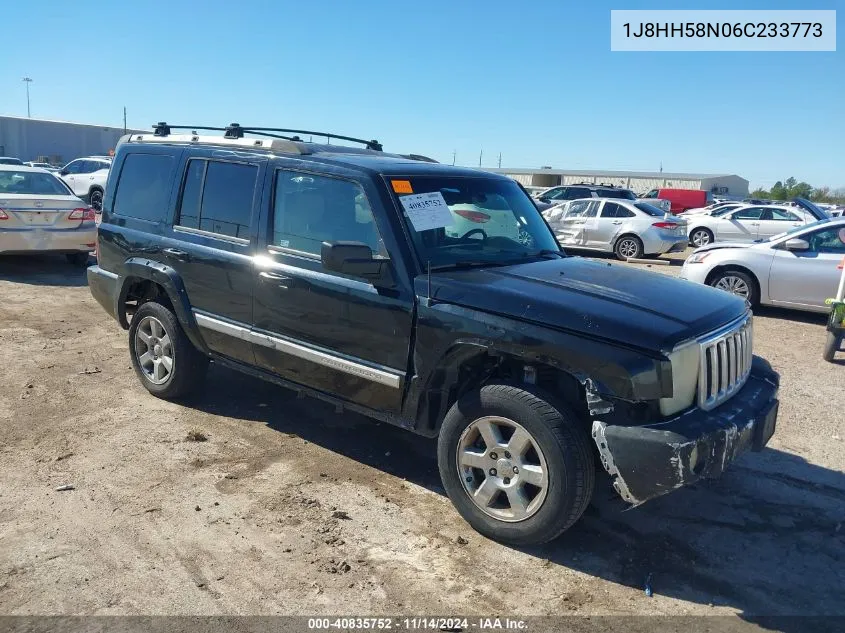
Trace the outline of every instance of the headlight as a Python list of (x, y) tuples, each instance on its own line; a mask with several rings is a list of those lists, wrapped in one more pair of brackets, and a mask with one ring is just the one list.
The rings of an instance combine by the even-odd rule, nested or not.
[(706, 252), (693, 253), (687, 261), (687, 263), (693, 264), (696, 263), (701, 263), (710, 255), (712, 251), (704, 251)]
[(669, 355), (672, 373), (673, 397), (660, 399), (660, 410), (662, 415), (667, 416), (678, 412), (692, 405), (695, 397), (699, 371), (700, 359), (700, 346), (696, 341), (677, 348)]

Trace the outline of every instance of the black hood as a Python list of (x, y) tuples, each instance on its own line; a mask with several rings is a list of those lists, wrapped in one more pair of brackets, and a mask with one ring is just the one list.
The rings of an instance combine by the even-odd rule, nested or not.
[[(741, 316), (746, 310), (745, 302), (729, 293), (662, 274), (635, 269), (628, 266), (572, 257), (509, 266), (438, 272), (431, 274), (432, 295), (435, 300), (468, 307), (648, 350), (668, 352), (679, 342), (711, 331)], [(417, 278), (417, 294), (427, 296), (426, 275)]]

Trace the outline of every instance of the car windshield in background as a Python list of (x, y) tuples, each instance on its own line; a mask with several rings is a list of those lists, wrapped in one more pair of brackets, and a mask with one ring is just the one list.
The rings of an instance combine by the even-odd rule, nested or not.
[(70, 195), (70, 193), (56, 177), (48, 173), (24, 171), (0, 171), (0, 194), (60, 195)]
[(642, 202), (638, 202), (633, 205), (638, 209), (649, 215), (656, 217), (664, 217), (667, 213), (663, 210), (650, 204)]
[(599, 189), (595, 191), (598, 197), (632, 200), (636, 200), (638, 198), (630, 190), (620, 189)]
[[(504, 265), (529, 258), (549, 255), (549, 251), (560, 252), (556, 242), (535, 206), (515, 182), (484, 177), (472, 178), (427, 176), (401, 177), (387, 177), (388, 185), (396, 194), (423, 268), (429, 263), (433, 269), (470, 266)], [(431, 211), (415, 210), (415, 203), (426, 203)], [(423, 196), (419, 194), (440, 194), (431, 196)]]

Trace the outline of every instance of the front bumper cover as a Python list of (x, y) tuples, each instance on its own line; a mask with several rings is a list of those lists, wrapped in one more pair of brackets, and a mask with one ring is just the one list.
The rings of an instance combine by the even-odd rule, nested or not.
[(738, 455), (747, 450), (761, 451), (774, 432), (777, 417), (779, 376), (764, 359), (754, 357), (750, 375), (744, 387), (724, 404), (710, 411), (694, 408), (671, 420), (642, 426), (627, 426), (609, 425), (601, 421), (594, 421), (592, 433), (604, 467), (613, 478), (614, 487), (623, 499), (632, 504), (637, 505), (704, 478), (717, 478)]

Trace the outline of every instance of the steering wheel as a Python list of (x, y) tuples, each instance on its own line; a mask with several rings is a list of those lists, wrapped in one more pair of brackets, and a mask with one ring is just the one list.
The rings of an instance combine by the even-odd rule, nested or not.
[(484, 240), (488, 239), (488, 236), (484, 230), (480, 228), (474, 228), (462, 235), (459, 239), (462, 241), (467, 240), (471, 236), (475, 234), (481, 234)]

